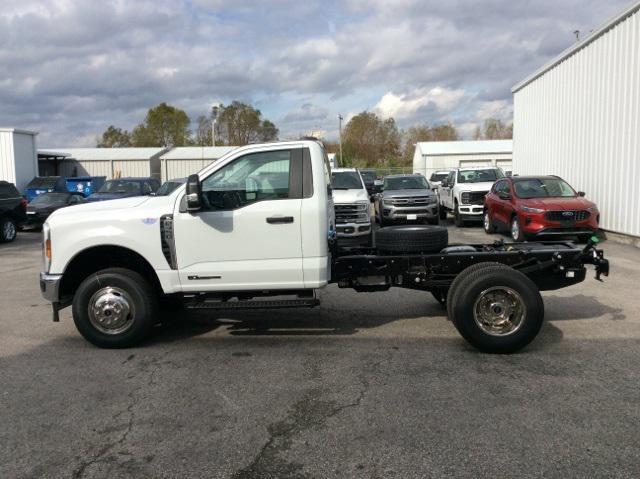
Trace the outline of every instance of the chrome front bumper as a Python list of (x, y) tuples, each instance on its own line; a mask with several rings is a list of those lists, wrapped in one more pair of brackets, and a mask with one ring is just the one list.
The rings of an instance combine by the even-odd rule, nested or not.
[(416, 215), (416, 219), (435, 218), (438, 214), (438, 203), (432, 203), (427, 205), (413, 206), (402, 206), (388, 205), (383, 203), (382, 208), (382, 214), (383, 218), (393, 220), (398, 220), (402, 219), (406, 221), (407, 215)]
[(63, 275), (59, 274), (57, 275), (40, 272), (40, 287), (42, 295), (45, 299), (53, 303), (58, 303), (60, 300), (59, 292), (62, 279)]

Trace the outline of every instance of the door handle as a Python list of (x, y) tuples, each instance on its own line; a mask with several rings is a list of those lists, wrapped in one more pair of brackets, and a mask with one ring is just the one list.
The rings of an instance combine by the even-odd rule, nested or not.
[(280, 224), (293, 223), (295, 219), (291, 216), (275, 216), (273, 217), (268, 217), (266, 218), (266, 222), (270, 224)]

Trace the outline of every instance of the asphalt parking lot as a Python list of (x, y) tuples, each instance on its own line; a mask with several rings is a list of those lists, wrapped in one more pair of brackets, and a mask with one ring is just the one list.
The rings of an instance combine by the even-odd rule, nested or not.
[[(219, 478), (403, 477), (637, 477), (640, 470), (640, 294), (640, 250), (608, 241), (602, 245), (611, 264), (611, 277), (599, 284), (590, 273), (584, 284), (545, 294), (546, 322), (538, 338), (522, 352), (508, 357), (479, 354), (463, 341), (429, 294), (395, 289), (385, 293), (367, 294), (330, 287), (321, 293), (322, 307), (311, 310), (185, 314), (170, 326), (160, 328), (152, 341), (131, 350), (99, 350), (83, 340), (75, 330), (68, 308), (62, 312), (60, 324), (51, 322), (50, 306), (40, 297), (37, 276), (40, 266), (39, 233), (22, 233), (13, 244), (0, 246), (0, 477), (211, 477)], [(450, 229), (451, 242), (488, 242), (480, 227)]]

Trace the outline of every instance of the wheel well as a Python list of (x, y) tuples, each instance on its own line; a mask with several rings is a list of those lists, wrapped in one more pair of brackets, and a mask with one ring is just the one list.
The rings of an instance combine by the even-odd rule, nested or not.
[(163, 292), (155, 270), (144, 257), (132, 250), (120, 246), (106, 245), (89, 248), (77, 254), (66, 267), (63, 277), (60, 291), (61, 297), (73, 295), (82, 281), (95, 272), (108, 268), (115, 267), (126, 268), (137, 272), (150, 281), (151, 285), (159, 294)]

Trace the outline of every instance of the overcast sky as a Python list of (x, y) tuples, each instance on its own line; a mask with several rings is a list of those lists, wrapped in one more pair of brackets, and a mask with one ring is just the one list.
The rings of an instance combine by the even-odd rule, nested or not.
[(348, 0), (342, 1), (290, 0), (3, 0), (0, 9), (0, 125), (39, 130), (39, 147), (94, 146), (96, 137), (110, 124), (130, 129), (143, 119), (147, 109), (164, 101), (186, 110), (193, 120), (213, 104), (238, 99), (254, 104), (280, 128), (283, 139), (312, 131), (322, 131), (329, 139), (337, 136), (337, 113), (347, 118), (365, 109), (396, 118), (401, 128), (416, 123), (452, 122), (468, 136), (476, 123), (492, 115), (509, 121), (513, 113), (510, 87), (572, 44), (574, 29), (586, 34), (630, 4), (630, 0)]

